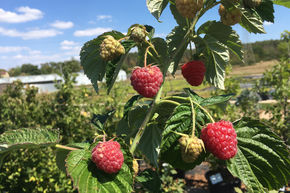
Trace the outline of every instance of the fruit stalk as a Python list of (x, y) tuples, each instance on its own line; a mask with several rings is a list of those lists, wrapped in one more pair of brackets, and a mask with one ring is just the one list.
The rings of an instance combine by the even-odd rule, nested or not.
[(76, 150), (80, 150), (80, 149), (66, 146), (58, 144), (56, 144), (55, 147), (61, 149), (72, 150), (70, 151)]
[(191, 138), (194, 138), (195, 134), (195, 111), (193, 103), (193, 101), (189, 96), (190, 103), (191, 103), (192, 117), (192, 122), (193, 126), (192, 127), (192, 131)]

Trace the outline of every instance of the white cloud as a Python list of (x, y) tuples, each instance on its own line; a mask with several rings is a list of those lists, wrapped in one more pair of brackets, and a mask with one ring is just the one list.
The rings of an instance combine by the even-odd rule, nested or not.
[(65, 40), (61, 42), (60, 45), (62, 47), (59, 47), (63, 50), (67, 50), (68, 51), (63, 54), (68, 55), (74, 56), (79, 55), (79, 54), (81, 47), (77, 42)]
[(110, 15), (98, 15), (97, 18), (98, 22), (100, 20), (106, 20), (110, 22), (112, 21), (112, 16)]
[(0, 53), (5, 53), (18, 52), (30, 50), (28, 47), (14, 46), (0, 46)]
[(55, 22), (51, 24), (51, 26), (59, 29), (68, 29), (73, 27), (74, 25), (74, 23), (70, 21), (65, 22), (67, 21), (60, 21), (58, 20), (56, 21)]
[(57, 35), (61, 34), (63, 33), (54, 29), (38, 29), (25, 32), (18, 31), (14, 29), (7, 29), (0, 27), (0, 34), (5, 35), (3, 36), (15, 37), (19, 37), (25, 40), (32, 39), (39, 39), (49, 37), (53, 37)]
[(266, 21), (265, 21), (262, 23), (266, 26), (272, 25), (274, 23)]
[(111, 28), (89, 28), (91, 29), (79, 30), (74, 32), (74, 36), (80, 37), (83, 36), (96, 36), (108, 31), (110, 31), (113, 29)]
[(43, 17), (43, 13), (40, 10), (31, 8), (26, 6), (27, 7), (20, 7), (15, 10), (19, 12), (18, 13), (7, 11), (4, 10), (0, 8), (0, 22), (13, 23), (20, 23), (35, 20), (40, 19)]

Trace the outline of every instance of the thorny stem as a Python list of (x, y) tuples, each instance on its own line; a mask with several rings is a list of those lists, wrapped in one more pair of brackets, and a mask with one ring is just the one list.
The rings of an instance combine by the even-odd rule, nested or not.
[(55, 147), (60, 149), (73, 150), (71, 151), (76, 150), (81, 150), (79, 148), (75, 148), (62, 145), (58, 144), (56, 144)]
[(193, 101), (189, 96), (190, 103), (191, 103), (192, 117), (192, 122), (193, 126), (192, 127), (192, 132), (191, 137), (192, 139), (195, 135), (195, 110), (193, 105)]
[(153, 114), (157, 103), (159, 102), (161, 96), (163, 85), (164, 84), (162, 84), (156, 96), (153, 101), (149, 110), (137, 133), (134, 139), (130, 148), (130, 152), (133, 154), (143, 134), (145, 130), (146, 126)]

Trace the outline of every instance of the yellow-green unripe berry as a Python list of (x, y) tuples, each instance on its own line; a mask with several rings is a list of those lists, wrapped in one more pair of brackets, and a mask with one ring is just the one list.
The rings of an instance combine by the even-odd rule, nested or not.
[(240, 22), (241, 20), (242, 13), (241, 12), (238, 8), (233, 7), (228, 10), (221, 4), (219, 8), (219, 13), (222, 23), (229, 26), (232, 25), (234, 25)]
[(105, 37), (105, 38), (102, 42), (100, 46), (100, 56), (106, 61), (112, 60), (121, 55), (125, 53), (125, 49), (120, 42), (117, 41), (113, 36), (109, 35)]
[(196, 137), (182, 136), (179, 140), (180, 145), (181, 149), (181, 155), (184, 162), (188, 163), (192, 163), (197, 159), (204, 149), (204, 144), (202, 140)]
[(203, 0), (177, 0), (175, 1), (176, 7), (178, 11), (183, 17), (188, 18), (190, 19), (194, 17), (198, 11), (200, 11), (203, 6)]

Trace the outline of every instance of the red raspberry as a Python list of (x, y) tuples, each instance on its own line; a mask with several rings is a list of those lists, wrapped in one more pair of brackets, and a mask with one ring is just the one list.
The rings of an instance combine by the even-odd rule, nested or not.
[(92, 160), (100, 170), (102, 170), (107, 173), (111, 174), (112, 173), (117, 173), (121, 168), (124, 161), (123, 153), (122, 152), (120, 148), (120, 144), (116, 141), (108, 141), (106, 142), (100, 142), (92, 151)]
[(198, 86), (203, 82), (204, 76), (206, 69), (204, 63), (201, 61), (193, 61), (186, 63), (183, 66), (182, 64), (181, 71), (183, 76), (190, 85), (194, 86)]
[(157, 93), (163, 81), (163, 76), (160, 70), (157, 66), (149, 66), (145, 67), (137, 67), (133, 70), (132, 75), (130, 79), (131, 80), (131, 84), (136, 91), (141, 95), (144, 97), (153, 98)]
[(208, 124), (205, 128), (202, 129), (201, 134), (201, 138), (204, 142), (205, 146), (209, 152), (210, 152), (215, 156), (220, 159), (225, 160), (227, 160), (235, 156), (237, 152), (237, 144), (236, 133), (231, 122), (222, 120), (221, 121), (213, 123)]

